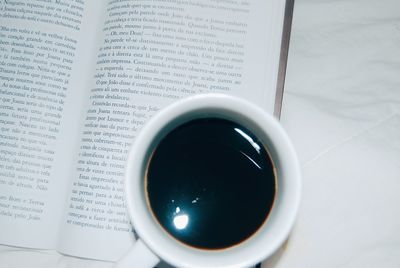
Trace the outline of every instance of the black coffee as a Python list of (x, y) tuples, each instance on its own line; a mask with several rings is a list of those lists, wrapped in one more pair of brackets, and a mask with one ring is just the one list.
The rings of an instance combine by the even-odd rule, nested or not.
[(149, 162), (146, 185), (149, 204), (155, 216), (163, 228), (170, 234), (181, 242), (194, 247), (208, 249), (219, 249), (236, 245), (254, 234), (265, 221), (273, 205), (276, 192), (276, 180), (272, 162), (265, 148), (249, 130), (231, 121), (214, 118), (193, 120), (178, 127), (169, 133), (157, 146)]

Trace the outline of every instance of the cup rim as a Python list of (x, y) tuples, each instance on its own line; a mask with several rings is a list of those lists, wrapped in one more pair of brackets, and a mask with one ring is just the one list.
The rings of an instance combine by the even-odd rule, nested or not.
[[(125, 200), (129, 217), (137, 234), (152, 251), (162, 259), (175, 266), (194, 267), (241, 267), (254, 265), (272, 255), (286, 240), (293, 225), (299, 208), (301, 188), (300, 167), (294, 148), (287, 134), (276, 119), (251, 102), (230, 95), (209, 93), (207, 94), (197, 95), (180, 100), (164, 108), (145, 124), (135, 139), (127, 158), (125, 172)], [(231, 116), (231, 120), (238, 121), (251, 130), (258, 127), (256, 136), (264, 135), (261, 140), (268, 138), (270, 143), (274, 145), (275, 154), (285, 160), (280, 162), (284, 186), (280, 201), (274, 215), (274, 225), (270, 227), (268, 221), (254, 234), (248, 239), (238, 245), (224, 249), (216, 250), (206, 250), (187, 246), (173, 238), (157, 223), (147, 205), (144, 195), (143, 178), (148, 158), (156, 139), (160, 138), (160, 131), (174, 123), (181, 119), (179, 124), (184, 123), (184, 116), (207, 117), (218, 114), (224, 118)], [(242, 116), (243, 118), (236, 120), (237, 116)]]

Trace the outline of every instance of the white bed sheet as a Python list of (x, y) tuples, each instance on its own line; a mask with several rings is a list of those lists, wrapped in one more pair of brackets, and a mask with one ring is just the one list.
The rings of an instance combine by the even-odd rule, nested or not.
[[(298, 218), (294, 229), (286, 245), (264, 264), (265, 268), (316, 268), (400, 267), (400, 0), (296, 0), (282, 116), (282, 123), (293, 140), (301, 161), (303, 174), (303, 196)], [(85, 260), (61, 255), (53, 251), (37, 251), (0, 246), (0, 267), (87, 268), (93, 267), (110, 268), (112, 263)]]

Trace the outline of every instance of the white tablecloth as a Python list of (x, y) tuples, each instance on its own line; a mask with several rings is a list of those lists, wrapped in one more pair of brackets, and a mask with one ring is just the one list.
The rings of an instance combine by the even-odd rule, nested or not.
[[(300, 157), (303, 174), (303, 197), (296, 225), (286, 245), (263, 265), (269, 268), (320, 268), (366, 268), (371, 267), (400, 268), (400, 0), (296, 0), (282, 116), (282, 122), (293, 141)], [(64, 256), (52, 251), (37, 251), (0, 246), (0, 267), (88, 268), (93, 267), (111, 267), (111, 263), (86, 260)]]

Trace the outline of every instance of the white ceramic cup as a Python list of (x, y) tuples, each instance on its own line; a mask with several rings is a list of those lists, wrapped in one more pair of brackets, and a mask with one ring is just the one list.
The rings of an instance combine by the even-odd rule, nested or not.
[[(119, 268), (128, 267), (152, 267), (162, 260), (177, 267), (249, 267), (271, 256), (282, 244), (287, 238), (294, 223), (300, 200), (301, 187), (299, 163), (294, 149), (286, 133), (278, 121), (254, 104), (236, 97), (219, 94), (204, 94), (181, 100), (163, 109), (157, 114), (145, 125), (136, 138), (127, 160), (125, 184), (126, 196), (126, 202), (130, 218), (139, 237), (134, 246), (115, 266)], [(236, 122), (253, 132), (264, 145), (272, 157), (277, 173), (277, 190), (275, 202), (267, 221), (249, 238), (235, 246), (220, 250), (208, 250), (191, 247), (179, 242), (166, 232), (154, 217), (147, 203), (144, 182), (147, 164), (152, 153), (161, 139), (172, 130), (178, 126), (193, 119), (210, 117), (227, 119)]]

